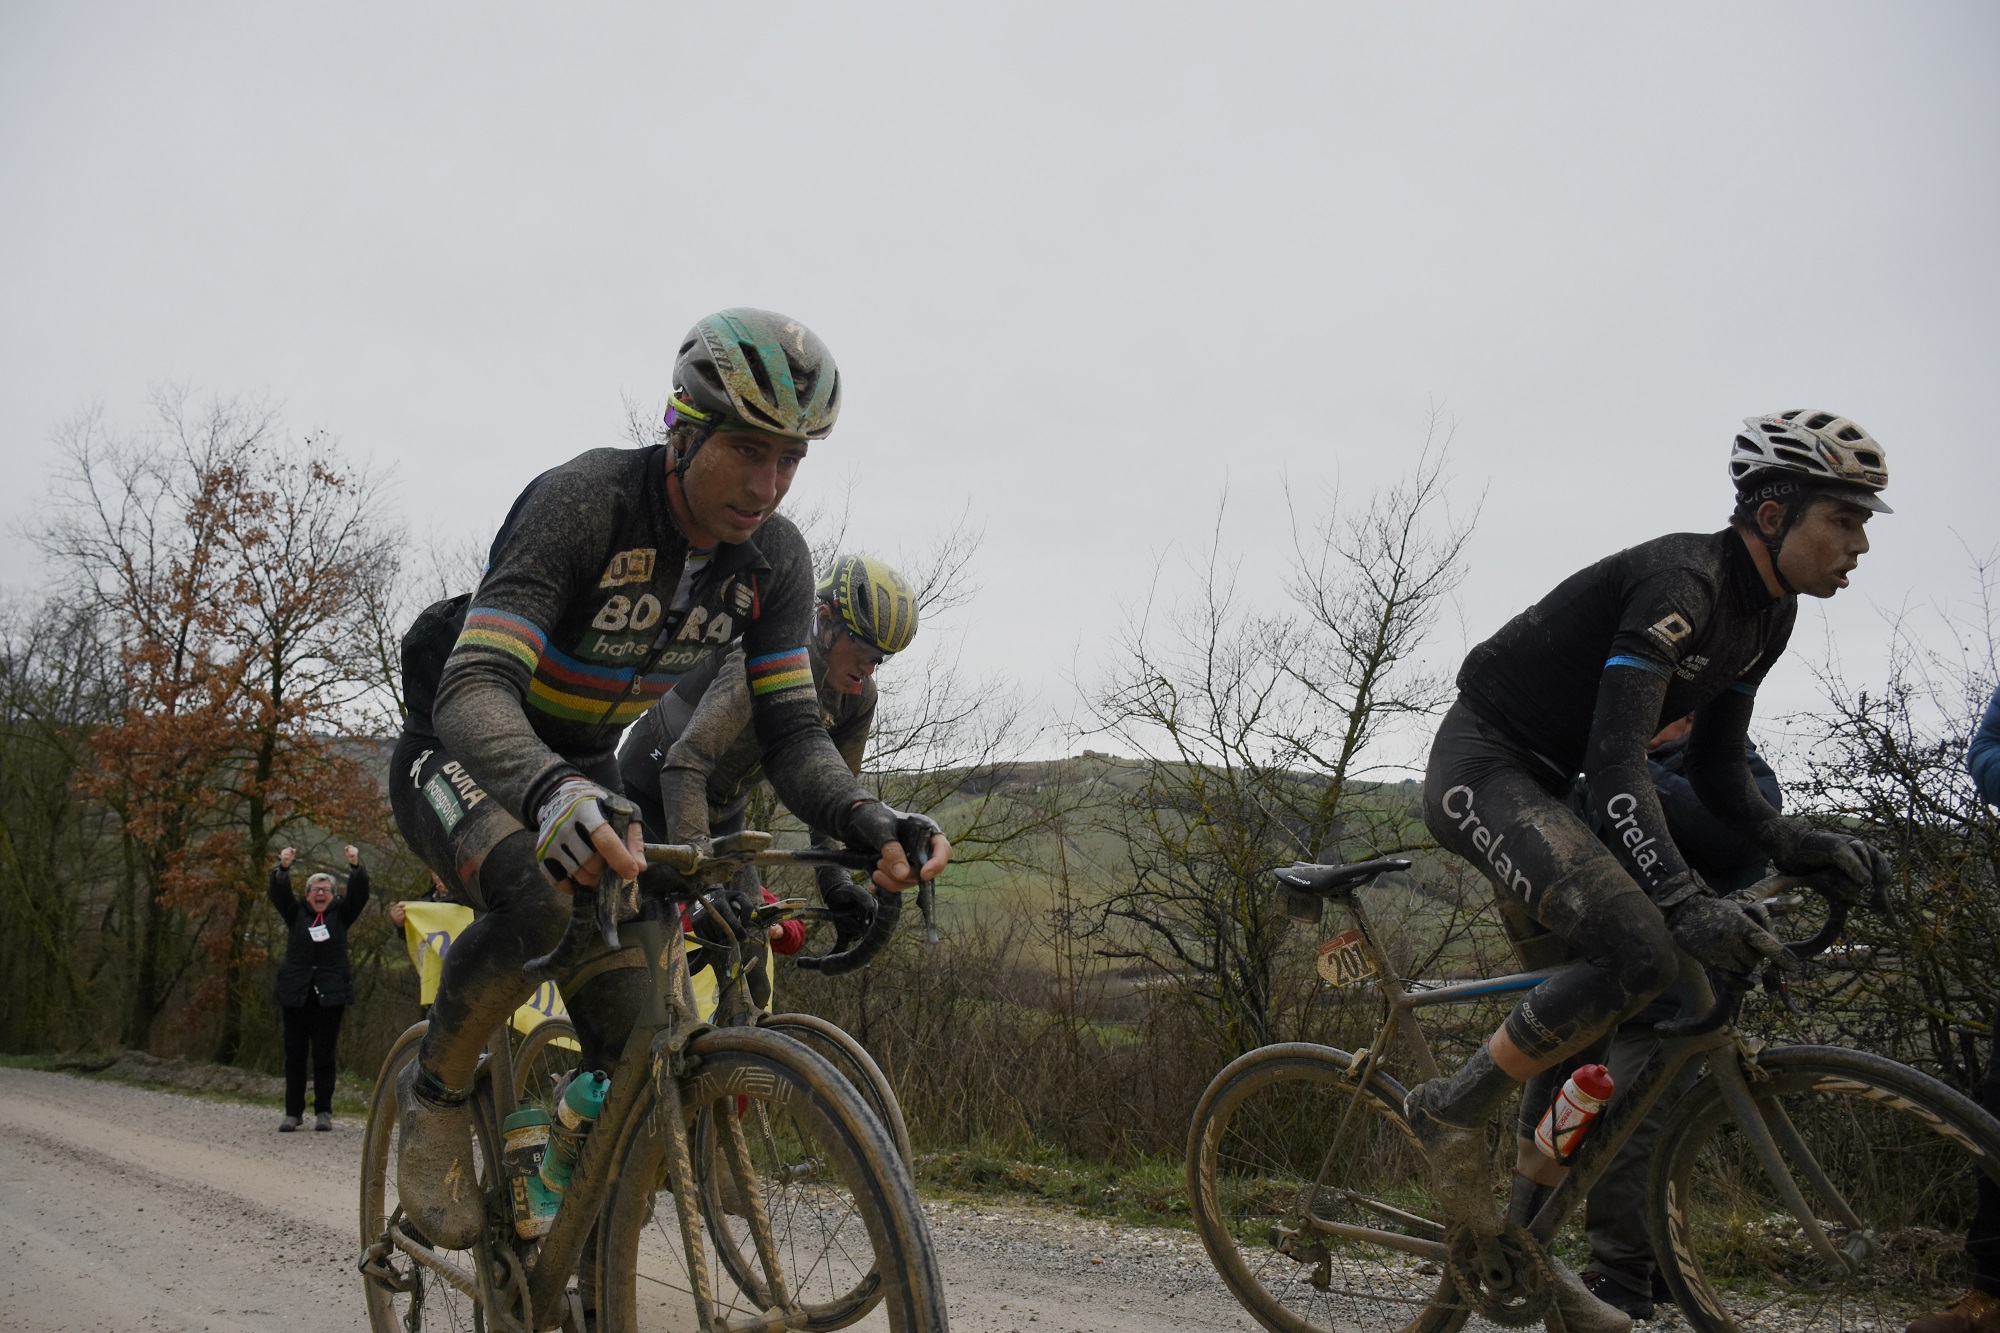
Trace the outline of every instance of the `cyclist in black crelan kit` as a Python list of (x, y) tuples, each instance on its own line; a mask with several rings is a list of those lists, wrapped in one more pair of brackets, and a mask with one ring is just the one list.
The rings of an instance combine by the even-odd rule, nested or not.
[[(810, 442), (830, 433), (840, 406), (840, 375), (828, 350), (803, 324), (766, 312), (737, 308), (701, 319), (678, 350), (664, 445), (590, 451), (535, 478), (504, 521), (477, 593), (429, 608), (403, 642), (408, 719), (391, 763), (390, 799), (404, 838), (459, 897), (483, 912), (452, 946), (420, 1054), (399, 1085), (398, 1191), (406, 1214), (433, 1245), (460, 1250), (475, 1242), (482, 1222), (466, 1099), (484, 1040), (534, 989), (521, 970), (563, 935), (572, 885), (593, 885), (606, 868), (627, 879), (640, 873), (638, 821), (621, 842), (611, 822), (632, 812), (620, 795), (613, 747), (621, 730), (693, 668), (740, 640), (764, 766), (779, 796), (805, 823), (881, 855), (874, 881), (893, 892), (918, 882), (898, 839), (931, 848), (921, 874), (934, 877), (951, 852), (928, 819), (896, 813), (859, 786), (821, 725), (807, 660), (814, 587), (808, 552), (795, 527), (775, 513)], [(559, 983), (591, 1068), (620, 1051), (647, 976), (634, 948), (586, 961)]]
[[(1768, 849), (1780, 871), (1804, 875), (1846, 901), (1864, 900), (1888, 874), (1884, 857), (1866, 844), (1777, 814), (1751, 782), (1744, 745), (1757, 687), (1788, 642), (1800, 595), (1833, 597), (1869, 546), (1865, 527), (1888, 480), (1881, 446), (1855, 423), (1827, 412), (1799, 411), (1745, 420), (1728, 463), (1738, 497), (1729, 528), (1714, 534), (1671, 534), (1620, 552), (1577, 573), (1470, 652), (1458, 676), (1460, 694), (1436, 736), (1425, 779), (1425, 822), (1442, 845), (1472, 861), (1489, 879), (1517, 947), (1531, 966), (1566, 958), (1571, 964), (1533, 990), (1459, 1071), (1411, 1089), (1405, 1115), (1429, 1153), (1434, 1190), (1453, 1223), (1490, 1236), (1505, 1227), (1491, 1190), (1484, 1126), (1509, 1095), (1538, 1073), (1594, 1045), (1676, 978), (1679, 945), (1712, 970), (1744, 976), (1767, 964), (1792, 965), (1781, 944), (1736, 904), (1713, 893), (1676, 851), (1646, 766), (1646, 744), (1667, 721), (1695, 712), (1684, 771), (1706, 808)], [(1609, 1333), (1630, 1328), (1630, 1317), (1593, 1297), (1572, 1272), (1557, 1263), (1558, 1311), (1570, 1333)], [(1601, 842), (1564, 801), (1581, 771), (1611, 845)]]

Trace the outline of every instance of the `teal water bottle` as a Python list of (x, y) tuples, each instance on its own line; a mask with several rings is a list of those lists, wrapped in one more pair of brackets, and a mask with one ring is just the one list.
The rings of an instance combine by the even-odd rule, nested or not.
[(522, 1240), (534, 1240), (546, 1234), (560, 1203), (560, 1197), (548, 1191), (539, 1176), (550, 1140), (550, 1116), (538, 1106), (524, 1105), (503, 1121), (503, 1161), (509, 1180), (515, 1231)]
[(558, 1099), (555, 1117), (539, 1172), (539, 1182), (552, 1195), (558, 1198), (566, 1191), (582, 1141), (599, 1114), (608, 1093), (609, 1079), (603, 1071), (586, 1071), (573, 1076)]

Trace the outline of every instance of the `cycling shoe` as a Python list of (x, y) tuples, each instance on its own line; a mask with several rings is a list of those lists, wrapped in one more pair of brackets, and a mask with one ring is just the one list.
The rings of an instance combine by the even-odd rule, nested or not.
[(400, 1141), (397, 1163), (397, 1190), (405, 1216), (426, 1241), (438, 1249), (468, 1249), (478, 1240), (482, 1222), (483, 1200), (475, 1169), (470, 1112), (466, 1105), (440, 1106), (418, 1092), (419, 1063), (413, 1060), (401, 1071), (396, 1084)]
[(1550, 1264), (1555, 1280), (1554, 1308), (1545, 1324), (1550, 1333), (1631, 1333), (1634, 1316), (1595, 1295), (1585, 1281), (1560, 1260), (1551, 1256)]
[(1409, 1091), (1404, 1102), (1404, 1117), (1429, 1159), (1432, 1190), (1448, 1221), (1464, 1225), (1479, 1235), (1498, 1236), (1506, 1225), (1494, 1198), (1492, 1160), (1484, 1125), (1466, 1127), (1443, 1118), (1435, 1110), (1446, 1094), (1448, 1078), (1437, 1078), (1418, 1085)]

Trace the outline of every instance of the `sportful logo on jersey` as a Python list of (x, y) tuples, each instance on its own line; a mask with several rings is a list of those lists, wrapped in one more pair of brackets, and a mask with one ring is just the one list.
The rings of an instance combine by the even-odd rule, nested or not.
[(1647, 633), (1663, 644), (1670, 647), (1678, 643), (1692, 633), (1693, 626), (1678, 613), (1670, 613), (1647, 629)]
[(812, 683), (810, 664), (807, 649), (802, 646), (796, 649), (749, 659), (747, 663), (747, 673), (754, 694), (759, 696), (799, 687), (811, 688)]
[(648, 582), (652, 578), (656, 560), (657, 548), (637, 548), (616, 553), (611, 559), (600, 581), (599, 587), (604, 590), (626, 584)]

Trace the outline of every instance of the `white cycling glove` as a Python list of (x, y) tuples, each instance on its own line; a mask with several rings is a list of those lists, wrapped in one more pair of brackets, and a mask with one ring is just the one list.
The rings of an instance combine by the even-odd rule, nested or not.
[(637, 812), (630, 802), (585, 779), (575, 776), (559, 783), (542, 805), (538, 814), (537, 856), (550, 876), (559, 882), (573, 877), (586, 861), (598, 854), (590, 836), (595, 829), (611, 822), (611, 816), (629, 818)]

